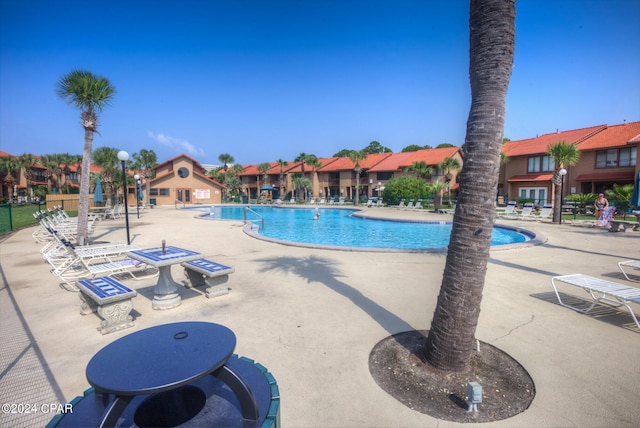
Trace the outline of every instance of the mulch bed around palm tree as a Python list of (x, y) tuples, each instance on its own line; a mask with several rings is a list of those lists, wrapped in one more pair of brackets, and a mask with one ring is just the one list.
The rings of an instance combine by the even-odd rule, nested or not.
[[(490, 345), (480, 342), (480, 352), (475, 352), (472, 358), (470, 371), (463, 373), (451, 373), (435, 369), (424, 361), (423, 355), (428, 331), (408, 331), (391, 336), (379, 342), (372, 351), (369, 357), (369, 369), (374, 379), (381, 388), (411, 409), (431, 416), (438, 419), (464, 423), (488, 422), (506, 419), (525, 411), (531, 403), (535, 395), (535, 385), (527, 372), (518, 362), (502, 351)], [(478, 412), (467, 412), (468, 406), (466, 399), (467, 383), (471, 381), (477, 382), (483, 387), (483, 402), (477, 405)]]

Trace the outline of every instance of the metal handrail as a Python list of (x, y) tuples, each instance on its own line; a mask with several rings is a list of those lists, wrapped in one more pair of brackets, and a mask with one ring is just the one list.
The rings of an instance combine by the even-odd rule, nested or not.
[(177, 199), (174, 201), (174, 205), (175, 209), (178, 209), (178, 203), (181, 203), (182, 204), (182, 208), (185, 208), (185, 204), (184, 202)]
[[(260, 219), (262, 226), (263, 231), (265, 226), (263, 216), (253, 210), (249, 207), (246, 207), (243, 213), (244, 215), (244, 224), (248, 223), (247, 222), (247, 212), (250, 212), (257, 216)], [(252, 222), (253, 224), (253, 220), (249, 220)]]

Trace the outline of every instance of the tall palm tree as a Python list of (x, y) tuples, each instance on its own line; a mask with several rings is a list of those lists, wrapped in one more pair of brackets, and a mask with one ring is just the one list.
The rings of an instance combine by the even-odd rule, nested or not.
[[(155, 172), (155, 168), (157, 165), (157, 156), (153, 150), (142, 149), (139, 153), (134, 153), (132, 157), (134, 161), (133, 168), (139, 171), (139, 173), (145, 180), (146, 201), (146, 205), (150, 205), (150, 181), (154, 176)], [(231, 162), (233, 162), (232, 158)]]
[(448, 157), (438, 164), (438, 168), (443, 171), (444, 179), (448, 192), (448, 199), (449, 207), (451, 204), (451, 182), (453, 178), (452, 170), (456, 170), (460, 168), (460, 164), (457, 159)]
[(362, 169), (360, 162), (367, 158), (367, 153), (363, 150), (356, 151), (355, 150), (350, 151), (348, 156), (350, 160), (354, 163), (354, 170), (356, 178), (355, 191), (354, 205), (358, 206), (359, 200), (360, 176)]
[(283, 160), (280, 158), (276, 161), (279, 167), (279, 189), (280, 195), (283, 195), (284, 191), (283, 192), (284, 184), (284, 169), (287, 165), (288, 167), (288, 162)]
[[(312, 169), (312, 179), (311, 177), (312, 184), (311, 188), (313, 192), (313, 183), (318, 181), (317, 180), (317, 170), (322, 166), (322, 162), (315, 156), (314, 156), (309, 159), (307, 163)], [(313, 193), (312, 196), (314, 196)]]
[(298, 173), (296, 173), (292, 181), (293, 189), (298, 191), (299, 199), (303, 199), (302, 194), (306, 192), (312, 185), (311, 180), (303, 176)]
[(467, 125), (465, 143), (465, 161), (461, 172), (460, 189), (440, 292), (429, 332), (425, 354), (426, 361), (436, 368), (450, 371), (461, 372), (468, 370), (475, 343), (475, 334), (480, 310), (495, 214), (494, 202), (497, 193), (500, 153), (504, 128), (505, 100), (512, 70), (515, 38), (515, 0), (470, 0), (470, 65), (469, 70), (472, 100)]
[(104, 192), (106, 196), (106, 206), (113, 206), (112, 199), (115, 186), (114, 185), (115, 179), (120, 177), (119, 170), (120, 162), (117, 156), (119, 150), (115, 148), (104, 146), (95, 149), (92, 156), (94, 163), (102, 168), (101, 179), (104, 186)]
[(580, 152), (575, 144), (564, 141), (558, 141), (548, 147), (547, 154), (553, 158), (555, 167), (553, 180), (554, 188), (554, 193), (553, 214), (552, 221), (559, 223), (561, 218), (562, 202), (561, 185), (562, 187), (562, 177), (559, 172), (562, 169), (574, 164), (579, 160)]
[(232, 164), (235, 162), (234, 158), (230, 154), (224, 153), (219, 155), (218, 160), (223, 163), (223, 169), (225, 172), (229, 169), (228, 164)]
[(58, 95), (64, 100), (81, 110), (81, 124), (85, 132), (80, 185), (80, 199), (79, 203), (77, 237), (79, 243), (83, 244), (87, 241), (88, 231), (89, 189), (90, 183), (90, 168), (93, 137), (98, 128), (98, 117), (97, 112), (101, 112), (105, 106), (109, 105), (116, 91), (114, 87), (107, 78), (92, 73), (84, 70), (74, 70), (60, 78), (56, 86)]

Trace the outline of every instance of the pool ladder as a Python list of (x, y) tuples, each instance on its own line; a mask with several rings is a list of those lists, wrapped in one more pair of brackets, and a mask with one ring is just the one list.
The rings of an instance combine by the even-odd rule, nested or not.
[(246, 207), (244, 211), (244, 222), (246, 225), (247, 221), (251, 221), (251, 223), (255, 225), (254, 220), (248, 220), (247, 217), (247, 213), (250, 212), (257, 216), (258, 217), (261, 224), (262, 229), (264, 230), (265, 225), (264, 224), (264, 218), (259, 214), (253, 210), (249, 207)]

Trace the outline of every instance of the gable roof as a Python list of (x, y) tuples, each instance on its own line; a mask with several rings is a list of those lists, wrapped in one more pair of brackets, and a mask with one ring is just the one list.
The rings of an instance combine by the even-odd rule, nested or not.
[(606, 125), (599, 125), (590, 127), (541, 135), (535, 138), (507, 142), (502, 145), (502, 151), (505, 155), (510, 157), (526, 155), (543, 154), (547, 152), (550, 145), (560, 141), (565, 141), (578, 144), (596, 134), (606, 128)]
[(200, 170), (201, 174), (207, 173), (206, 172), (206, 170), (198, 161), (191, 157), (185, 154), (181, 154), (179, 155), (174, 157), (162, 163), (155, 166), (154, 169), (157, 169), (162, 167), (168, 164), (173, 163), (177, 160), (181, 158), (185, 158), (189, 160), (193, 163), (194, 170), (195, 172), (195, 168), (201, 169)]
[(608, 126), (600, 132), (577, 145), (580, 150), (586, 150), (603, 149), (624, 146), (633, 141), (640, 133), (640, 122), (633, 122), (623, 124)]
[(453, 157), (456, 153), (461, 151), (461, 147), (451, 147), (419, 150), (414, 152), (412, 157), (406, 160), (401, 166), (406, 167), (411, 166), (415, 162), (423, 161), (428, 165), (436, 165), (448, 158)]

